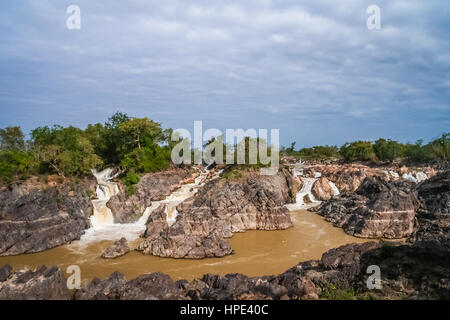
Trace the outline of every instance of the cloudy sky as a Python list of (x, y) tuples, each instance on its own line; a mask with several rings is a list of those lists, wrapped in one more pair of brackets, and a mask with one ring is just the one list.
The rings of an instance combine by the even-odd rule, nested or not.
[[(427, 0), (325, 0), (321, 1), (281, 0), (130, 0), (126, 1), (100, 0), (53, 0), (29, 1), (2, 0), (0, 15), (0, 126), (20, 125), (26, 134), (36, 126), (57, 124), (84, 127), (89, 123), (103, 122), (117, 110), (139, 117), (145, 116), (163, 123), (164, 127), (192, 129), (194, 120), (202, 120), (204, 128), (280, 128), (281, 145), (296, 140), (298, 146), (310, 146), (320, 144), (341, 144), (346, 141), (387, 137), (413, 142), (420, 138), (428, 140), (450, 130), (450, 2)], [(367, 7), (376, 3), (381, 9), (381, 30), (371, 31), (366, 27)], [(81, 30), (68, 30), (66, 9), (71, 3), (81, 7)]]

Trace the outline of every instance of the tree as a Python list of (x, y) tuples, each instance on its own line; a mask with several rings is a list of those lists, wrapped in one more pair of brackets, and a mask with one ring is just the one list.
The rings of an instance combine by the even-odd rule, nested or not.
[(340, 148), (340, 152), (343, 158), (347, 161), (362, 161), (373, 160), (375, 156), (371, 142), (367, 141), (357, 141), (350, 143), (346, 143)]
[(450, 133), (446, 133), (448, 134), (444, 134), (439, 138), (433, 141), (427, 146), (429, 150), (429, 152), (432, 158), (441, 161), (450, 160)]
[(23, 150), (25, 149), (25, 145), (24, 136), (19, 126), (16, 126), (12, 127), (7, 127), (4, 129), (0, 129), (0, 141), (1, 149), (6, 150)]
[(403, 156), (405, 148), (403, 144), (397, 142), (389, 139), (387, 140), (381, 138), (377, 140), (373, 146), (374, 151), (378, 159), (382, 161), (393, 161), (398, 158)]
[(131, 135), (134, 139), (134, 141), (137, 145), (138, 149), (141, 149), (141, 145), (144, 141), (147, 145), (164, 141), (165, 134), (162, 129), (160, 124), (146, 118), (132, 118), (131, 120), (124, 122), (119, 125), (119, 130), (126, 134)]
[(55, 126), (51, 128), (46, 127), (38, 128), (32, 131), (32, 136), (34, 143), (34, 151), (36, 158), (41, 164), (41, 168), (48, 171), (53, 171), (63, 177), (71, 175), (82, 175), (89, 174), (91, 169), (98, 167), (103, 163), (100, 157), (94, 153), (94, 147), (83, 131), (77, 128), (70, 126), (65, 128), (60, 126)]

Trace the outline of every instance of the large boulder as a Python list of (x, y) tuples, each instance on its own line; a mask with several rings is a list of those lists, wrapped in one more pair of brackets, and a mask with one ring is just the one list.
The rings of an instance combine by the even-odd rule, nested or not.
[[(280, 171), (277, 175), (263, 176), (255, 172), (243, 172), (241, 177), (228, 179), (224, 178), (210, 181), (193, 197), (188, 199), (177, 207), (179, 214), (175, 222), (170, 226), (164, 224), (165, 215), (161, 210), (153, 212), (148, 220), (152, 222), (147, 224), (146, 238), (137, 248), (144, 253), (165, 257), (186, 258), (220, 257), (232, 253), (232, 249), (226, 238), (231, 237), (233, 232), (242, 232), (246, 230), (272, 230), (285, 229), (292, 226), (289, 212), (284, 204), (292, 201), (293, 194), (289, 186), (294, 184), (293, 178), (288, 171)], [(156, 230), (153, 225), (154, 221), (159, 221)], [(165, 227), (162, 231), (161, 226)]]
[(127, 240), (124, 237), (117, 241), (111, 246), (105, 249), (101, 255), (101, 258), (108, 259), (113, 259), (124, 255), (130, 251)]
[(450, 251), (450, 171), (446, 171), (425, 181), (417, 186), (417, 193), (420, 204), (416, 214), (418, 222), (418, 230), (407, 240), (418, 245), (433, 248), (440, 248), (441, 250)]
[(345, 232), (351, 235), (364, 238), (377, 238), (381, 237), (391, 239), (396, 239), (408, 237), (414, 231), (415, 215), (415, 211), (418, 206), (418, 201), (415, 194), (413, 183), (405, 181), (386, 181), (379, 177), (374, 177), (370, 178), (366, 178), (354, 194), (342, 194), (332, 199), (321, 204), (317, 211), (317, 213), (336, 226), (343, 228)]
[(69, 292), (67, 286), (66, 280), (61, 270), (56, 267), (50, 267), (42, 266), (32, 270), (24, 268), (13, 273), (9, 266), (4, 266), (0, 271), (3, 276), (0, 276), (0, 300), (66, 300), (70, 298)]
[(312, 187), (311, 192), (317, 200), (323, 201), (331, 199), (334, 195), (334, 192), (332, 188), (328, 179), (324, 177), (320, 177), (316, 182), (315, 181)]
[(93, 211), (88, 191), (93, 192), (96, 181), (87, 180), (77, 185), (70, 183), (49, 187), (40, 185), (37, 181), (32, 183), (28, 182), (14, 186), (0, 191), (0, 256), (13, 255), (38, 252), (61, 245), (69, 243), (80, 238), (85, 229), (89, 227), (89, 217)]

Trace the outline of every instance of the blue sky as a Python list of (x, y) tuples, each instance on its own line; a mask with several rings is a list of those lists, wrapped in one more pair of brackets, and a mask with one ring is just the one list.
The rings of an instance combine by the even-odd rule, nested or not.
[[(396, 0), (345, 1), (195, 0), (161, 1), (63, 0), (19, 1), (3, 0), (0, 15), (0, 127), (20, 125), (26, 134), (36, 126), (57, 124), (84, 127), (89, 123), (103, 122), (117, 110), (139, 117), (145, 116), (162, 123), (164, 127), (192, 129), (194, 120), (203, 120), (203, 128), (279, 128), (281, 144), (287, 145), (294, 139), (299, 147), (321, 144), (342, 144), (347, 141), (385, 137), (413, 142), (420, 138), (428, 140), (450, 130), (450, 1)], [(381, 8), (382, 30), (371, 31), (366, 28), (366, 8), (374, 3)], [(67, 30), (66, 25), (66, 8), (73, 3), (81, 8), (81, 30)]]

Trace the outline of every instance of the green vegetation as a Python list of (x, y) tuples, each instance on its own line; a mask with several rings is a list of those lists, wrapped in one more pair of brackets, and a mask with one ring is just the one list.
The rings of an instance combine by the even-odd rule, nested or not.
[(339, 148), (336, 146), (317, 146), (310, 148), (304, 148), (297, 151), (294, 150), (295, 142), (291, 144), (291, 148), (281, 148), (281, 154), (287, 156), (293, 156), (308, 160), (327, 160), (335, 158), (344, 160), (349, 162), (356, 161), (380, 161), (384, 162), (403, 161), (414, 163), (437, 162), (448, 162), (450, 159), (450, 132), (424, 145), (422, 139), (413, 144), (404, 144), (393, 140), (380, 138), (374, 142), (368, 141), (359, 141), (346, 143)]
[(57, 125), (52, 127), (44, 126), (32, 130), (30, 141), (25, 141), (24, 135), (19, 127), (8, 127), (0, 130), (0, 184), (5, 185), (17, 179), (25, 179), (30, 175), (41, 175), (56, 174), (63, 178), (70, 177), (79, 177), (91, 174), (91, 169), (109, 166), (121, 166), (126, 174), (125, 179), (129, 192), (134, 192), (132, 186), (139, 181), (139, 173), (159, 171), (169, 166), (172, 145), (169, 139), (171, 130), (163, 130), (160, 124), (147, 118), (130, 118), (125, 114), (117, 112), (104, 124), (91, 124), (84, 130), (72, 126), (64, 127)]
[[(172, 129), (162, 129), (161, 124), (146, 118), (132, 118), (125, 114), (117, 112), (104, 123), (89, 124), (85, 130), (71, 126), (63, 127), (58, 125), (39, 127), (31, 131), (30, 139), (26, 140), (19, 126), (0, 129), (0, 185), (6, 185), (16, 180), (25, 179), (31, 175), (45, 176), (51, 174), (57, 174), (61, 179), (70, 178), (76, 179), (91, 174), (91, 169), (99, 169), (109, 166), (121, 166), (123, 173), (121, 178), (127, 189), (127, 193), (133, 194), (140, 177), (143, 173), (162, 171), (170, 165), (172, 148), (178, 143), (170, 140)], [(339, 158), (348, 161), (390, 161), (403, 160), (412, 162), (449, 161), (450, 155), (450, 134), (447, 133), (425, 145), (421, 140), (414, 144), (403, 144), (397, 141), (381, 139), (374, 142), (366, 141), (358, 141), (345, 144), (341, 147), (333, 146), (317, 146), (295, 150), (296, 142), (292, 143), (289, 148), (282, 148), (280, 152), (284, 155), (290, 155), (309, 160), (317, 160)], [(270, 165), (271, 151), (265, 140), (246, 137), (234, 145), (234, 152), (231, 156), (235, 163), (225, 172), (226, 178), (239, 178), (238, 171), (256, 169)], [(223, 137), (217, 137), (210, 140), (204, 147), (205, 152), (210, 150), (213, 158), (218, 149), (210, 149), (207, 145), (213, 142), (217, 148), (223, 147), (223, 159), (226, 165), (227, 152), (231, 148), (223, 143)], [(249, 155), (252, 148), (258, 150), (256, 159), (251, 159)], [(246, 156), (242, 159), (245, 164), (237, 164), (239, 151)], [(267, 150), (264, 160), (259, 150)], [(192, 156), (199, 150), (191, 150)]]
[(330, 284), (330, 285), (323, 289), (320, 295), (320, 298), (331, 300), (352, 300), (356, 299), (355, 297), (355, 293), (353, 289), (353, 288), (344, 289), (340, 289), (336, 286), (332, 284)]

